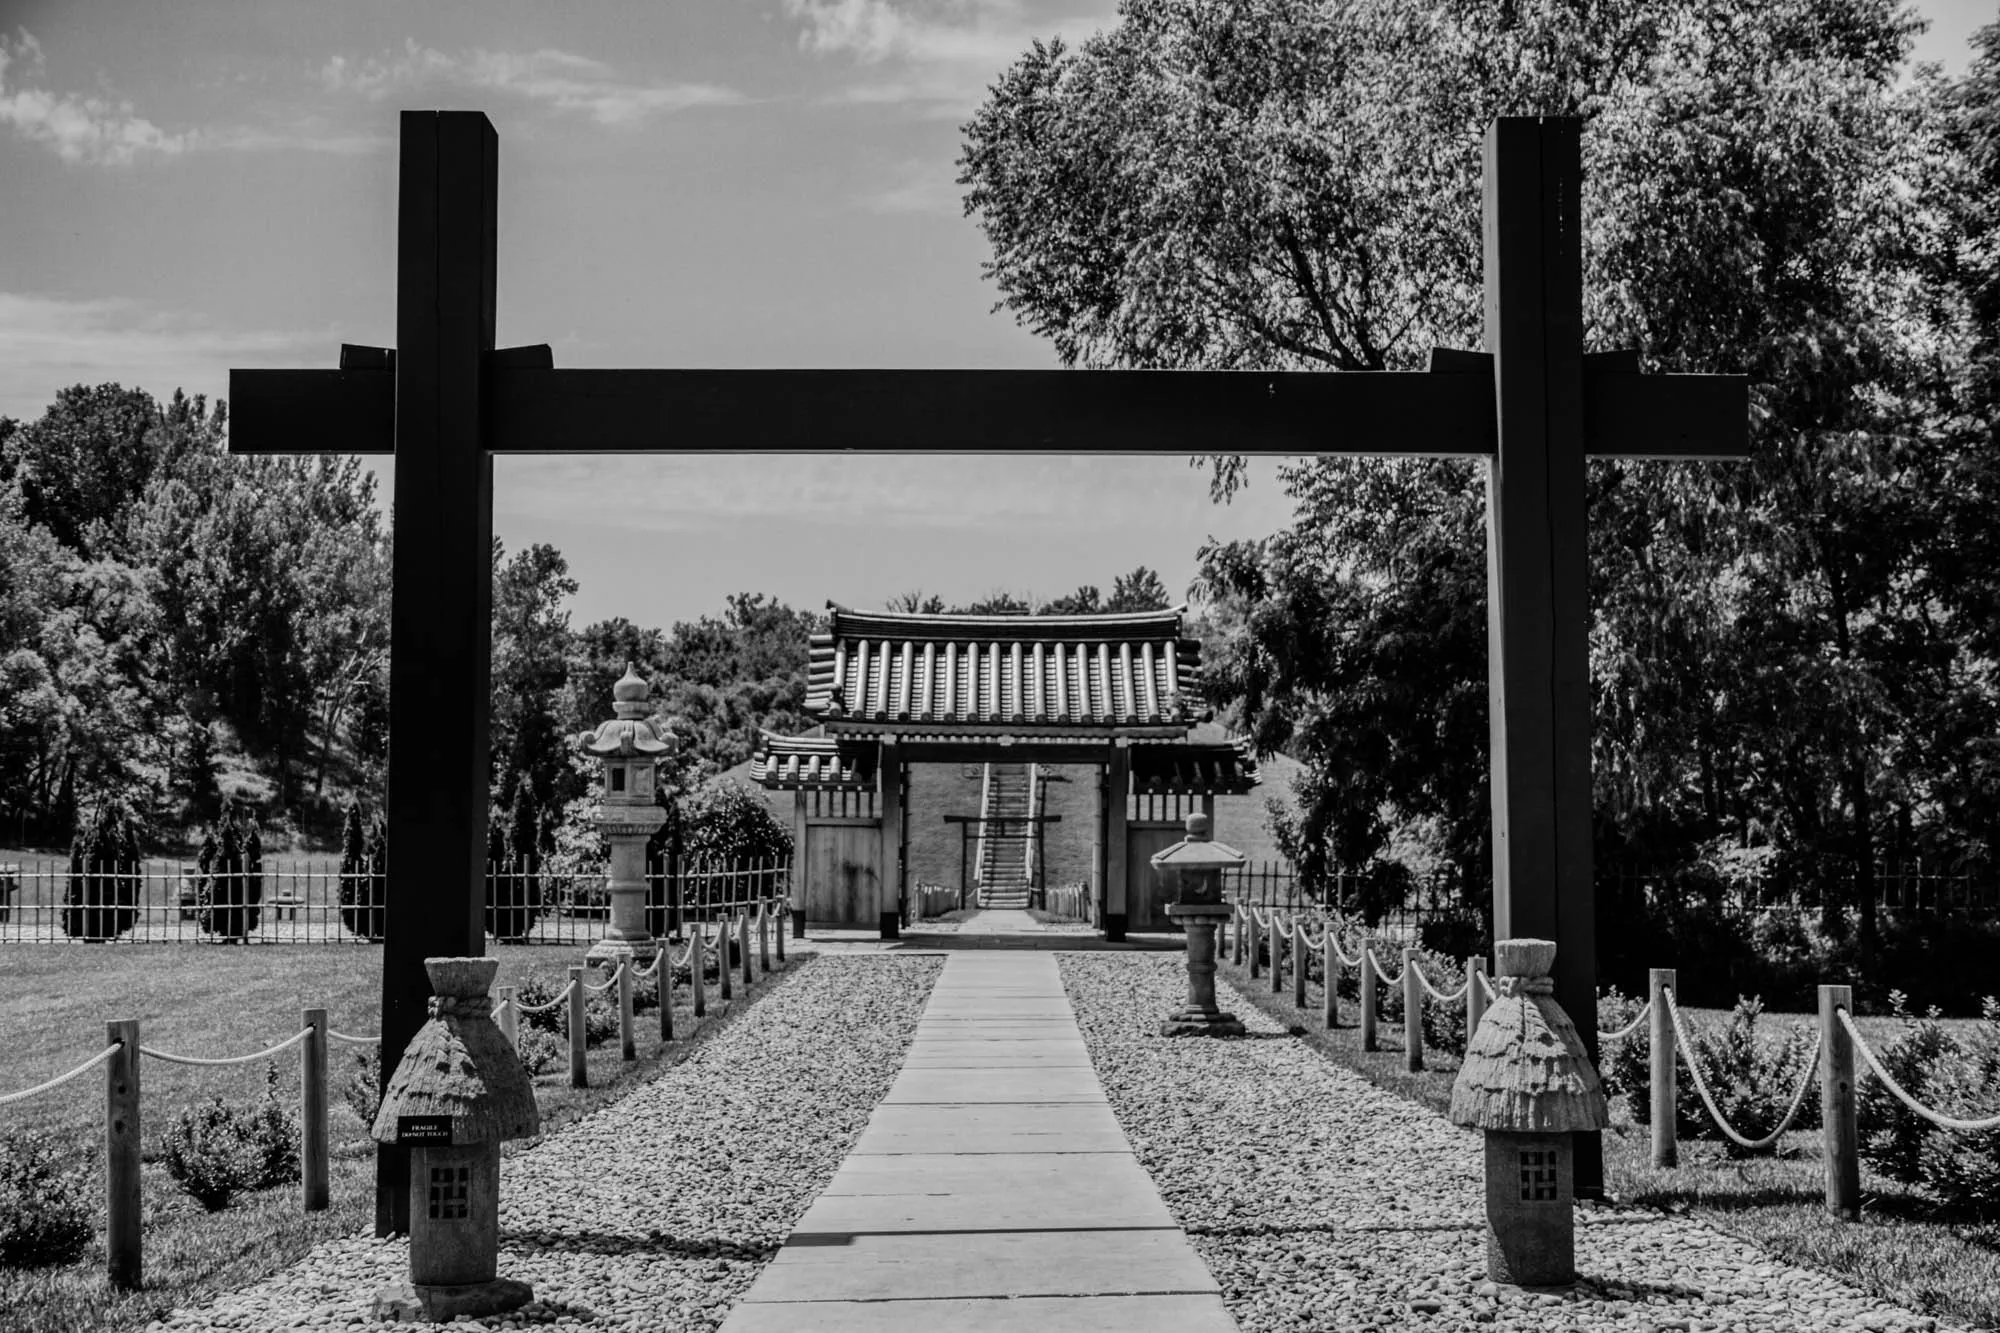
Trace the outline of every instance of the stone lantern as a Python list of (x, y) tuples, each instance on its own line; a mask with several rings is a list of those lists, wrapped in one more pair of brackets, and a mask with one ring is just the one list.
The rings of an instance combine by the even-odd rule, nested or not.
[(371, 1134), (380, 1142), (410, 1148), (410, 1278), (376, 1292), (374, 1314), (394, 1322), (447, 1322), (462, 1314), (475, 1318), (516, 1309), (533, 1298), (528, 1283), (497, 1277), (499, 1144), (502, 1140), (537, 1135), (540, 1121), (531, 1081), (514, 1049), (492, 1020), (489, 989), (499, 965), (495, 958), (426, 958), (425, 965), (434, 993), (429, 1002), (430, 1017), (409, 1044), (386, 1089)]
[(1240, 1036), (1246, 1032), (1242, 1022), (1217, 1007), (1215, 998), (1216, 936), (1219, 924), (1230, 916), (1231, 908), (1222, 900), (1221, 875), (1224, 868), (1242, 864), (1245, 859), (1243, 852), (1211, 840), (1211, 817), (1197, 811), (1185, 817), (1186, 838), (1152, 856), (1151, 864), (1164, 878), (1175, 899), (1166, 908), (1167, 915), (1184, 926), (1189, 983), (1186, 1006), (1169, 1014), (1162, 1026), (1162, 1036)]
[(1496, 997), (1468, 1041), (1465, 1059), (1453, 1087), (1450, 1116), (1453, 1123), (1485, 1130), (1485, 1191), (1487, 1267), (1490, 1280), (1525, 1286), (1561, 1286), (1575, 1281), (1572, 1132), (1605, 1128), (1608, 1119), (1605, 1095), (1573, 1023), (1554, 999), (1551, 970), (1557, 947), (1551, 940), (1515, 939), (1496, 943)]
[(675, 751), (673, 736), (656, 732), (650, 721), (649, 687), (628, 662), (626, 674), (613, 686), (615, 716), (582, 739), (584, 752), (600, 760), (604, 775), (595, 820), (609, 848), (610, 927), (608, 935), (590, 948), (586, 960), (614, 967), (627, 960), (642, 968), (650, 963), (659, 947), (646, 926), (644, 845), (667, 819), (667, 812), (655, 803), (655, 764)]

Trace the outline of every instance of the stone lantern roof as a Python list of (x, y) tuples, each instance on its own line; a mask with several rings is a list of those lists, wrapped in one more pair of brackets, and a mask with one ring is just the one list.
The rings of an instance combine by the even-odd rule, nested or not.
[(533, 1136), (539, 1132), (539, 1117), (530, 1076), (491, 1017), (492, 1002), (488, 992), (499, 965), (497, 958), (427, 958), (424, 964), (435, 993), (430, 1001), (430, 1018), (412, 1040), (385, 1091), (371, 1133), (380, 1142), (395, 1143), (400, 1116), (450, 1117), (454, 1146)]
[(1548, 1133), (1600, 1129), (1608, 1125), (1606, 1098), (1574, 1024), (1554, 998), (1551, 970), (1557, 946), (1551, 940), (1515, 939), (1496, 943), (1496, 997), (1477, 1030), (1469, 1039), (1465, 1058), (1453, 1087), (1449, 1119), (1462, 1126), (1520, 1133)]
[(628, 661), (626, 673), (613, 686), (614, 719), (602, 723), (595, 731), (579, 737), (584, 753), (600, 758), (643, 756), (661, 758), (674, 752), (677, 743), (672, 735), (658, 733), (647, 719), (652, 710), (649, 687)]
[(1218, 870), (1241, 865), (1246, 859), (1245, 854), (1238, 849), (1213, 841), (1211, 834), (1211, 819), (1207, 814), (1197, 811), (1187, 815), (1185, 823), (1186, 833), (1184, 839), (1151, 856), (1151, 864), (1159, 868), (1178, 871)]

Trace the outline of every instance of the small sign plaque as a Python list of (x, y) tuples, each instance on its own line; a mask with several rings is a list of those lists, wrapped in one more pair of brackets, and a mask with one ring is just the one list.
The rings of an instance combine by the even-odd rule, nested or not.
[(399, 1116), (397, 1122), (396, 1145), (401, 1146), (423, 1144), (440, 1144), (449, 1145), (453, 1143), (453, 1117), (441, 1115), (419, 1115), (415, 1116)]

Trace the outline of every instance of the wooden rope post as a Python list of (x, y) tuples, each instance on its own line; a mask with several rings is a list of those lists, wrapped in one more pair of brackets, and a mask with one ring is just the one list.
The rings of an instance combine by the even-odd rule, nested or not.
[(705, 1015), (707, 1010), (705, 976), (704, 939), (702, 922), (691, 923), (690, 962), (692, 1001), (692, 1014), (697, 1020)]
[(620, 1027), (621, 1059), (625, 1061), (636, 1061), (636, 1054), (632, 970), (629, 959), (620, 963), (616, 976)]
[(1847, 1221), (1858, 1221), (1860, 1201), (1858, 1138), (1854, 1084), (1854, 1053), (1851, 1040), (1837, 1016), (1840, 1010), (1851, 1008), (1851, 987), (1823, 984), (1818, 988), (1820, 1029), (1823, 1053), (1820, 1067), (1826, 1202), (1828, 1210)]
[(723, 1000), (733, 999), (732, 934), (730, 917), (726, 914), (718, 926), (716, 944), (716, 955), (719, 978), (718, 997)]
[(1407, 1072), (1416, 1072), (1424, 1069), (1423, 1030), (1423, 1008), (1424, 994), (1417, 962), (1417, 948), (1406, 945), (1402, 950), (1403, 974), (1405, 1046), (1404, 1063)]
[(1256, 934), (1254, 913), (1249, 918), (1247, 932), (1250, 936), (1248, 950), (1248, 976), (1254, 980), (1260, 975), (1260, 952), (1262, 945)]
[(1362, 958), (1360, 970), (1360, 1009), (1361, 1049), (1367, 1053), (1378, 1050), (1376, 1029), (1377, 1013), (1376, 980), (1372, 939), (1364, 939), (1362, 943)]
[(1283, 937), (1280, 931), (1277, 909), (1273, 908), (1267, 930), (1270, 959), (1270, 990), (1273, 995), (1283, 992)]
[(1303, 1011), (1306, 1005), (1307, 977), (1307, 952), (1305, 947), (1306, 933), (1302, 921), (1294, 917), (1292, 933), (1293, 999), (1294, 1008)]
[(300, 1047), (300, 1137), (302, 1204), (305, 1212), (324, 1211), (329, 1205), (328, 1107), (327, 1100), (327, 1011), (323, 1008), (307, 1008), (303, 1014), (303, 1025), (310, 1032)]
[(774, 904), (774, 910), (780, 913), (778, 926), (773, 932), (777, 965), (781, 970), (787, 967), (784, 920), (789, 913), (784, 909), (786, 900), (780, 899)]
[(662, 939), (656, 965), (659, 1007), (659, 1037), (662, 1043), (673, 1040), (672, 1003), (673, 971), (671, 943)]
[(518, 992), (516, 986), (504, 986), (497, 989), (501, 1005), (497, 1023), (510, 1047), (518, 1052)]
[(1485, 972), (1485, 959), (1481, 956), (1472, 956), (1467, 958), (1465, 971), (1467, 987), (1466, 1008), (1466, 1038), (1469, 1050), (1471, 1041), (1483, 1019), (1487, 1006), (1484, 982)]
[(737, 917), (737, 927), (738, 945), (741, 955), (742, 979), (746, 992), (750, 990), (754, 984), (753, 965), (750, 930), (750, 913), (746, 910), (739, 913)]
[(119, 1043), (119, 1050), (106, 1063), (106, 1154), (107, 1270), (111, 1285), (128, 1290), (141, 1286), (142, 1265), (141, 1212), (140, 1036), (138, 1019), (107, 1022), (107, 1043)]
[(1330, 1031), (1336, 1027), (1338, 1019), (1338, 988), (1339, 964), (1334, 928), (1330, 920), (1325, 923), (1325, 933), (1322, 949), (1322, 961), (1324, 986), (1323, 1009), (1324, 1027)]
[(1677, 1166), (1677, 1074), (1675, 1030), (1664, 991), (1677, 988), (1677, 971), (1671, 968), (1649, 969), (1649, 1061), (1651, 1162), (1655, 1168), (1671, 1168)]
[(571, 1086), (577, 1088), (587, 1087), (585, 993), (583, 987), (585, 967), (573, 964), (568, 970), (569, 988), (567, 1012)]
[(760, 905), (757, 929), (758, 933), (759, 973), (766, 976), (771, 971), (770, 926), (771, 903), (767, 899)]
[(1245, 963), (1245, 945), (1244, 938), (1247, 926), (1247, 912), (1239, 902), (1236, 907), (1232, 920), (1232, 932), (1233, 962), (1240, 967)]

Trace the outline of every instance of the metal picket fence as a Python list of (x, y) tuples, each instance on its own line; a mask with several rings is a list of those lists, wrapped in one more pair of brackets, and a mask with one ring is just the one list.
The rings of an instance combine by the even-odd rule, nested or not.
[[(342, 874), (338, 860), (290, 860), (284, 869), (205, 874), (192, 862), (151, 860), (130, 868), (72, 873), (66, 857), (0, 864), (0, 944), (111, 943), (365, 944), (379, 942), (383, 932), (380, 877), (367, 871)], [(609, 931), (609, 896), (605, 874), (520, 873), (499, 865), (488, 867), (487, 931), (500, 943), (589, 945)], [(648, 878), (648, 927), (656, 934), (676, 934), (683, 923), (712, 921), (772, 898), (790, 898), (792, 866), (790, 859), (762, 859), (720, 865), (693, 863)]]

